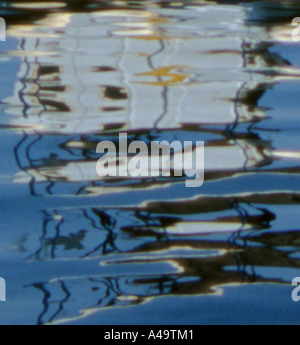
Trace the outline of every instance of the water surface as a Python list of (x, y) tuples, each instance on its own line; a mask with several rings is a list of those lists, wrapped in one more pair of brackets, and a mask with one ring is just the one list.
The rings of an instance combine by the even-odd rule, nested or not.
[[(0, 6), (0, 16), (5, 18), (8, 26), (6, 42), (0, 42), (1, 95), (0, 112), (0, 150), (2, 161), (0, 168), (1, 210), (0, 275), (7, 280), (7, 302), (0, 304), (0, 323), (53, 324), (215, 324), (248, 323), (299, 323), (300, 306), (291, 299), (291, 280), (299, 274), (300, 254), (299, 204), (300, 198), (299, 44), (291, 39), (292, 19), (300, 15), (300, 7), (296, 1), (239, 2), (227, 1), (145, 1), (3, 2)], [(120, 131), (128, 133), (129, 141), (141, 140), (149, 144), (152, 140), (205, 140), (205, 182), (201, 188), (185, 188), (185, 179), (176, 177), (142, 178), (99, 178), (96, 173), (96, 145), (101, 139), (117, 142)]]

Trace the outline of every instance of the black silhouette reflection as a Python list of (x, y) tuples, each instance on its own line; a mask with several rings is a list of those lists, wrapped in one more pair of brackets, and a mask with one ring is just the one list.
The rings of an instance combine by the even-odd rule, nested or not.
[[(250, 227), (246, 230), (242, 230), (245, 224), (240, 225), (241, 229), (227, 236), (227, 240), (217, 239), (214, 233), (201, 234), (169, 233), (168, 228), (174, 224), (184, 221), (188, 216), (155, 215), (153, 207), (159, 212), (159, 205), (151, 205), (152, 213), (143, 210), (103, 210), (99, 209), (81, 210), (82, 218), (85, 219), (87, 232), (92, 233), (93, 244), (81, 237), (80, 245), (74, 245), (74, 236), (63, 235), (63, 221), (58, 222), (54, 238), (50, 238), (46, 228), (40, 241), (41, 247), (30, 259), (38, 259), (57, 258), (71, 258), (67, 251), (72, 250), (78, 259), (86, 259), (92, 256), (113, 267), (120, 265), (118, 276), (89, 276), (31, 284), (43, 293), (43, 310), (38, 319), (39, 324), (58, 322), (74, 317), (82, 317), (83, 310), (97, 308), (101, 309), (140, 304), (153, 297), (164, 295), (190, 295), (215, 294), (217, 287), (228, 284), (257, 282), (285, 284), (285, 280), (272, 278), (255, 272), (259, 268), (278, 267), (299, 268), (300, 260), (291, 256), (300, 251), (299, 230), (286, 232), (266, 233), (275, 215), (263, 207), (253, 207), (258, 213), (250, 215), (245, 212), (244, 217)], [(147, 272), (152, 265), (170, 263), (179, 270), (171, 273), (152, 274)], [(122, 266), (135, 264), (144, 265), (146, 272), (138, 274), (134, 272), (122, 274)], [(227, 207), (234, 209), (236, 201), (226, 200)], [(134, 246), (127, 250), (122, 248), (128, 246), (127, 241), (134, 242)], [(74, 233), (79, 237), (85, 233), (73, 228)], [(89, 296), (88, 301), (82, 301), (80, 296)], [(57, 248), (60, 244), (64, 244), (61, 252)], [(137, 226), (127, 225), (126, 222), (131, 224), (135, 222)], [(210, 205), (215, 205), (212, 199)], [(48, 255), (47, 250), (48, 245), (50, 250)], [(93, 248), (98, 240), (99, 244)], [(208, 199), (205, 204), (209, 204)]]

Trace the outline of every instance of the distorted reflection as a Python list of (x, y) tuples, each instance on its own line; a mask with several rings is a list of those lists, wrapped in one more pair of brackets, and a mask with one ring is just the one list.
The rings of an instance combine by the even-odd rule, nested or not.
[[(293, 81), (298, 87), (300, 70), (294, 59), (295, 47), (289, 45), (288, 53), (278, 48), (291, 43), (289, 32), (290, 18), (300, 15), (300, 7), (293, 1), (283, 4), (278, 1), (260, 2), (247, 1), (237, 5), (206, 1), (168, 2), (94, 1), (60, 2), (11, 3), (8, 31), (9, 39), (17, 45), (1, 53), (2, 70), (14, 63), (15, 72), (10, 88), (1, 99), (1, 130), (10, 134), (14, 145), (12, 157), (2, 175), (3, 185), (7, 185), (7, 174), (12, 177), (8, 188), (23, 201), (26, 226), (4, 242), (14, 243), (7, 255), (17, 255), (24, 267), (23, 289), (35, 289), (41, 310), (35, 317), (38, 324), (73, 322), (109, 308), (143, 305), (159, 296), (220, 295), (225, 285), (258, 283), (289, 284), (287, 277), (268, 274), (273, 268), (296, 269), (300, 267), (300, 230), (296, 219), (299, 202), (300, 147), (289, 147), (284, 138), (290, 136), (295, 144), (300, 126), (295, 114), (290, 125), (282, 120), (284, 109), (276, 101), (276, 88)], [(172, 175), (167, 177), (99, 177), (96, 172), (96, 147), (100, 140), (111, 140), (117, 144), (119, 132), (128, 132), (128, 141), (141, 140), (149, 146), (151, 141), (205, 140), (205, 182), (203, 188), (190, 191), (184, 188), (184, 178)], [(25, 273), (30, 265), (36, 269), (35, 277)], [(44, 261), (49, 266), (49, 276), (42, 275)], [(79, 263), (85, 267), (86, 273), (79, 272), (75, 267)], [(94, 262), (99, 263), (96, 270), (91, 268)], [(266, 101), (271, 97), (274, 101), (272, 105)]]

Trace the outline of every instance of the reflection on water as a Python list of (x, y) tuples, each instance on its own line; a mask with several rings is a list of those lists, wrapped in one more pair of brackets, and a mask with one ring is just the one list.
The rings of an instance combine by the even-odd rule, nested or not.
[[(9, 281), (12, 266), (17, 262), (20, 272), (13, 291), (16, 302), (25, 292), (33, 305), (29, 321), (22, 318), (25, 306), (21, 303), (14, 312), (18, 317), (5, 315), (12, 322), (59, 323), (81, 320), (95, 314), (97, 323), (103, 322), (102, 312), (109, 309), (150, 304), (158, 297), (221, 296), (226, 286), (235, 285), (237, 289), (245, 284), (290, 284), (291, 276), (300, 265), (300, 231), (297, 219), (300, 199), (299, 180), (299, 126), (296, 98), (300, 72), (296, 57), (298, 46), (290, 42), (291, 19), (300, 15), (296, 2), (248, 2), (237, 5), (208, 2), (109, 2), (80, 1), (71, 3), (8, 3), (1, 10), (8, 23), (8, 45), (1, 45), (0, 63), (3, 74), (1, 85), (1, 151), (6, 162), (0, 172), (3, 211), (1, 273)], [(99, 178), (96, 174), (96, 145), (101, 139), (117, 142), (120, 131), (128, 132), (128, 140), (142, 140), (148, 144), (153, 140), (205, 140), (205, 182), (202, 188), (185, 188), (184, 179), (179, 177), (135, 178)], [(191, 314), (186, 322), (208, 323), (205, 314)], [(238, 322), (219, 309), (225, 323)], [(285, 322), (284, 315), (274, 315), (274, 322)], [(255, 322), (257, 314), (249, 315), (248, 322)], [(115, 323), (123, 323), (116, 312)], [(164, 322), (175, 322), (169, 315)], [(253, 294), (250, 302), (257, 303)]]

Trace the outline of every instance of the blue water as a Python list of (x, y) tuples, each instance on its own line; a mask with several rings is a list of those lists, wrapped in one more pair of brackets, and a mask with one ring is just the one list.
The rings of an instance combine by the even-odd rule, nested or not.
[[(94, 1), (61, 3), (1, 2), (0, 15), (7, 21), (7, 41), (0, 43), (0, 157), (0, 215), (0, 276), (6, 280), (6, 302), (0, 302), (0, 324), (298, 324), (300, 315), (300, 304), (292, 300), (292, 279), (300, 275), (300, 239), (299, 216), (300, 189), (299, 42), (292, 42), (292, 19), (300, 15), (300, 7), (297, 1), (224, 2), (196, 1), (103, 2)], [(103, 139), (117, 142), (120, 131), (128, 133), (129, 140), (156, 141), (205, 141), (205, 182), (200, 188), (187, 188), (183, 177), (132, 178), (101, 178), (96, 175), (96, 144)]]

